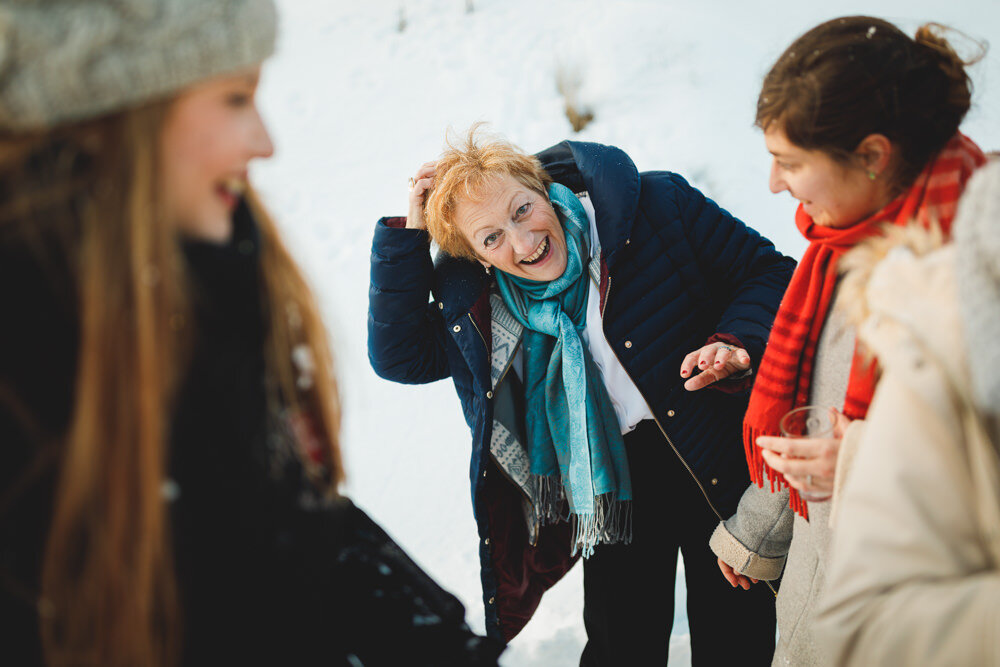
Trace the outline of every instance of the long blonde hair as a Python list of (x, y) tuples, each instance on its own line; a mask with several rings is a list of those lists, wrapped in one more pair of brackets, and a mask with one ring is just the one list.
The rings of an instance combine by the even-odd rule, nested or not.
[[(173, 564), (169, 518), (163, 495), (171, 415), (192, 342), (187, 278), (176, 232), (159, 219), (157, 161), (160, 130), (169, 102), (161, 102), (33, 136), (0, 137), (0, 188), (8, 194), (0, 204), (0, 230), (20, 236), (54, 233), (65, 246), (75, 289), (80, 334), (71, 422), (61, 439), (52, 518), (44, 553), (38, 608), (45, 659), (49, 664), (166, 665), (178, 663), (181, 653), (181, 612)], [(317, 482), (332, 496), (343, 478), (339, 446), (339, 400), (327, 335), (310, 289), (257, 198), (251, 193), (246, 197), (260, 227), (266, 370), (274, 399), (286, 407), (309, 414), (319, 436), (327, 443), (327, 474)], [(311, 355), (314, 370), (308, 388), (297, 384), (292, 352), (302, 347)]]

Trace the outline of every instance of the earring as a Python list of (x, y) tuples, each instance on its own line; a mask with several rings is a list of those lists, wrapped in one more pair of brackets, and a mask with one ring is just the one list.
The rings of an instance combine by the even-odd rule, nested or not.
[(488, 265), (487, 265), (483, 268), (485, 268), (485, 273), (488, 275), (492, 274), (491, 273), (490, 268), (492, 268)]
[(877, 176), (876, 172), (872, 171), (869, 171), (868, 174), (869, 179), (873, 181), (875, 180)]

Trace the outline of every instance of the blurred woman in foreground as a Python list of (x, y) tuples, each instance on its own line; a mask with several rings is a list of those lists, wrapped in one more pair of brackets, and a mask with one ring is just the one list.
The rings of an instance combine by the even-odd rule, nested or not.
[(1000, 162), (993, 162), (972, 177), (955, 221), (954, 243), (940, 248), (940, 236), (912, 231), (867, 244), (846, 257), (845, 294), (849, 291), (860, 338), (878, 358), (882, 377), (866, 419), (867, 425), (837, 507), (831, 549), (828, 584), (816, 617), (816, 641), (828, 652), (830, 665), (1000, 665), (997, 629), (1000, 616), (1000, 357), (990, 342), (1000, 333)]
[(274, 150), (254, 102), (261, 62), (273, 51), (276, 23), (271, 0), (89, 0), (45, 2), (10, 0), (0, 7), (0, 267), (0, 616), (1, 662), (18, 665), (333, 664), (494, 664), (500, 645), (469, 633), (461, 604), (434, 585), (370, 519), (337, 494), (342, 478), (337, 390), (325, 331), (312, 295), (272, 222), (248, 188), (247, 164)]
[[(887, 21), (868, 17), (847, 17), (818, 25), (789, 46), (766, 76), (758, 101), (756, 122), (774, 159), (769, 184), (774, 193), (786, 191), (801, 202), (795, 217), (796, 226), (810, 243), (782, 300), (752, 394), (744, 426), (744, 441), (753, 485), (744, 496), (735, 515), (719, 525), (710, 542), (724, 575), (733, 586), (749, 587), (751, 580), (783, 578), (777, 600), (779, 638), (774, 664), (812, 665), (823, 661), (812, 636), (812, 607), (824, 581), (830, 507), (841, 443), (859, 435), (877, 381), (873, 366), (856, 350), (855, 331), (833, 305), (838, 289), (838, 262), (843, 253), (880, 231), (883, 224), (936, 224), (949, 231), (959, 196), (972, 172), (985, 161), (982, 151), (957, 129), (970, 104), (971, 89), (965, 65), (934, 25), (921, 27), (913, 40)], [(801, 437), (779, 437), (781, 420), (790, 410), (809, 405), (820, 407), (821, 413), (836, 409), (836, 420), (823, 434), (813, 427)]]

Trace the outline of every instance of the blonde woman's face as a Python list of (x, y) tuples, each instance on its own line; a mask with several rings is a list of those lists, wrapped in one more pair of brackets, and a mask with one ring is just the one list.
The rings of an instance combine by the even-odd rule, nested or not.
[(167, 221), (187, 236), (221, 242), (229, 240), (232, 230), (232, 213), (246, 187), (248, 163), (253, 159), (269, 157), (273, 152), (271, 140), (256, 107), (255, 98), (260, 69), (256, 67), (247, 71), (210, 80), (185, 89), (169, 106), (161, 135), (161, 192)]
[(511, 275), (537, 281), (553, 281), (563, 274), (567, 265), (567, 250), (564, 232), (550, 203), (545, 196), (528, 188), (510, 176), (506, 176), (484, 193), (481, 201), (460, 200), (456, 208), (456, 223), (466, 240), (484, 265), (492, 266)]

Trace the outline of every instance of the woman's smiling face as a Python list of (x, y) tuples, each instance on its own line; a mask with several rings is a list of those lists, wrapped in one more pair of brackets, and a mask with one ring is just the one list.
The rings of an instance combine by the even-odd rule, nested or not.
[(218, 77), (185, 89), (169, 107), (161, 133), (161, 187), (167, 221), (188, 236), (222, 242), (230, 237), (232, 213), (246, 187), (248, 163), (254, 159), (268, 157), (274, 152), (271, 140), (256, 107), (255, 98), (260, 68), (254, 67), (243, 72)]
[(567, 249), (564, 231), (547, 197), (525, 186), (512, 177), (504, 176), (486, 189), (477, 200), (461, 199), (456, 208), (455, 221), (464, 237), (483, 264), (517, 277), (543, 282), (555, 280), (563, 274), (567, 265)]
[(817, 225), (834, 228), (845, 228), (861, 221), (883, 207), (892, 197), (885, 177), (876, 181), (869, 178), (864, 168), (842, 164), (823, 151), (805, 149), (790, 142), (782, 129), (773, 122), (764, 132), (766, 146), (773, 157), (769, 186), (773, 193), (787, 191), (802, 204), (805, 211)]

